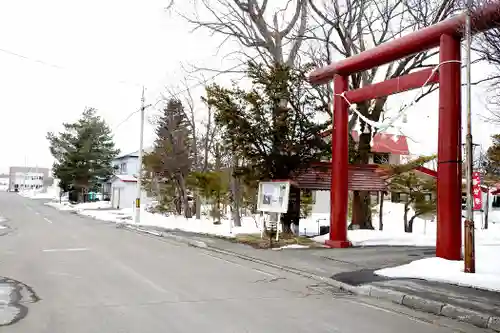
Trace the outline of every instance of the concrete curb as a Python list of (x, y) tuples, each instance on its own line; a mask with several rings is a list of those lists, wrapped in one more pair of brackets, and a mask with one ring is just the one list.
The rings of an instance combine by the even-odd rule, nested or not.
[(482, 328), (487, 328), (500, 333), (500, 318), (484, 313), (445, 303), (419, 297), (383, 287), (367, 284), (369, 285), (354, 286), (329, 278), (321, 276), (294, 268), (277, 264), (253, 257), (222, 249), (209, 245), (204, 242), (168, 233), (155, 232), (136, 227), (126, 226), (130, 229), (162, 237), (167, 237), (194, 247), (205, 249), (213, 252), (235, 257), (291, 273), (324, 283), (339, 289), (356, 295), (373, 297), (390, 301), (397, 304), (405, 306), (412, 309), (454, 319)]
[(488, 328), (498, 332), (500, 332), (500, 318), (484, 313), (445, 303), (419, 297), (414, 295), (410, 295), (389, 289), (371, 285), (367, 285), (370, 289), (370, 296), (392, 301), (393, 303), (400, 304), (413, 309), (425, 312), (432, 313), (436, 315), (447, 317), (471, 324), (481, 328)]

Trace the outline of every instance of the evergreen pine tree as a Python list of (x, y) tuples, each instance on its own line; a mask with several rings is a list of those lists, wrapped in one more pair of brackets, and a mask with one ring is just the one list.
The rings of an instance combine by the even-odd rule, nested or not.
[(64, 130), (56, 135), (50, 131), (47, 135), (50, 145), (50, 150), (56, 161), (53, 166), (53, 172), (55, 177), (60, 179), (59, 187), (64, 191), (71, 189), (76, 190), (78, 201), (83, 200), (83, 195), (89, 191), (96, 191), (100, 190), (102, 184), (110, 179), (114, 172), (112, 161), (120, 151), (115, 148), (110, 128), (102, 118), (98, 116), (95, 108), (86, 108), (79, 120), (73, 123), (63, 123)]
[[(145, 163), (147, 168), (162, 179), (163, 183), (163, 187), (169, 187), (170, 189), (167, 193), (171, 194), (175, 193), (176, 198), (175, 203), (177, 214), (183, 210), (186, 217), (191, 217), (191, 211), (188, 198), (187, 178), (191, 170), (193, 158), (192, 157), (192, 149), (193, 135), (183, 106), (180, 100), (172, 98), (168, 102), (161, 116), (158, 121), (156, 131), (156, 137), (153, 152), (145, 156)], [(161, 201), (167, 202), (170, 200), (164, 197)]]
[(485, 171), (486, 178), (490, 178), (496, 182), (500, 177), (500, 134), (492, 135), (492, 145), (488, 149), (485, 158), (480, 167)]
[[(215, 110), (215, 121), (222, 131), (221, 135), (229, 149), (239, 155), (245, 161), (245, 165), (239, 168), (243, 174), (254, 179), (267, 180), (291, 178), (294, 172), (331, 154), (330, 147), (320, 135), (329, 124), (315, 122), (315, 116), (320, 112), (326, 113), (325, 106), (314, 94), (306, 79), (305, 74), (309, 68), (292, 69), (279, 63), (271, 67), (250, 63), (246, 74), (252, 82), (252, 89), (246, 90), (236, 87), (228, 89), (215, 84), (206, 89), (207, 93), (206, 102)], [(297, 211), (292, 214), (284, 214), (284, 230), (289, 231), (292, 220), (298, 224), (299, 212)], [(293, 196), (297, 197), (297, 190), (294, 190)]]

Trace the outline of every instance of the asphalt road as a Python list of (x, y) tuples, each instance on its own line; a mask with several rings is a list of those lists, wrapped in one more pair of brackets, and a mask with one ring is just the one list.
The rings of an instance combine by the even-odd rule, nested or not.
[(0, 223), (10, 227), (0, 232), (0, 275), (8, 279), (0, 283), (0, 314), (8, 310), (1, 302), (2, 288), (7, 282), (17, 290), (13, 306), (18, 309), (13, 323), (0, 327), (0, 332), (101, 333), (217, 332), (285, 332), (404, 333), (486, 332), (480, 329), (443, 318), (417, 312), (381, 301), (348, 295), (298, 276), (230, 257), (226, 257), (169, 240), (116, 228), (111, 224), (55, 210), (39, 201), (23, 198), (13, 193), (0, 192), (0, 215), (7, 219)]

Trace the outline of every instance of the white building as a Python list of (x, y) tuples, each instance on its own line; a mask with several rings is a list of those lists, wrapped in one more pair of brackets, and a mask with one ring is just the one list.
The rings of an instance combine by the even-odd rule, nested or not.
[(49, 176), (49, 168), (29, 167), (10, 167), (9, 176), (9, 191), (15, 191), (28, 190), (35, 189), (43, 191), (47, 189), (47, 187), (51, 185), (52, 180)]
[[(135, 203), (137, 192), (137, 181), (136, 177), (129, 175), (115, 175), (111, 180), (111, 201), (112, 207), (117, 209), (126, 208), (131, 208), (135, 207)], [(140, 195), (144, 198), (145, 194)]]
[[(379, 133), (374, 135), (373, 140), (373, 144), (369, 158), (369, 164), (389, 164), (394, 165), (401, 164), (404, 158), (410, 154), (406, 137), (391, 134)], [(330, 176), (326, 177), (319, 177), (322, 179), (317, 179), (317, 183), (325, 183), (321, 186), (325, 190), (316, 190), (312, 191), (313, 201), (312, 210), (312, 214), (330, 214)], [(399, 201), (399, 193), (391, 193), (391, 196), (385, 196), (385, 200)], [(354, 141), (359, 142), (359, 136), (357, 132), (353, 130), (352, 135)], [(363, 178), (359, 180), (369, 183), (371, 179)], [(325, 132), (325, 136), (330, 134), (330, 131)], [(376, 192), (373, 196), (375, 200), (377, 197)], [(361, 177), (365, 177), (365, 175), (358, 175)], [(330, 140), (328, 136), (326, 140)]]
[[(139, 170), (138, 152), (123, 155), (116, 158), (112, 163), (116, 170), (115, 175), (104, 187), (104, 192), (109, 194), (112, 207), (117, 209), (128, 208), (134, 208), (137, 194), (137, 178)], [(150, 200), (144, 190), (141, 194), (142, 206)]]

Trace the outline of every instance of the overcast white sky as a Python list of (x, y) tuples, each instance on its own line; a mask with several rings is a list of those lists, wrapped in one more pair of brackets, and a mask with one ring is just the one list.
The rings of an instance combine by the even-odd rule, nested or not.
[[(183, 76), (180, 63), (195, 63), (221, 68), (221, 59), (215, 53), (219, 40), (204, 33), (191, 34), (189, 25), (181, 19), (166, 13), (163, 9), (169, 0), (128, 1), (108, 0), (104, 1), (90, 0), (80, 3), (61, 0), (18, 0), (0, 2), (0, 125), (0, 172), (5, 172), (13, 165), (51, 166), (52, 160), (45, 137), (47, 132), (60, 130), (62, 122), (75, 120), (86, 106), (97, 108), (113, 129), (140, 105), (141, 84), (147, 86), (147, 103), (155, 103), (163, 86), (174, 85)], [(436, 95), (423, 101), (409, 112), (408, 122), (403, 131), (416, 141), (411, 144), (412, 153), (425, 153), (435, 151), (437, 139), (437, 100)], [(115, 130), (115, 142), (124, 153), (138, 150), (138, 114)], [(477, 123), (474, 129), (476, 143), (488, 144), (490, 135), (494, 129), (487, 125)], [(474, 86), (474, 113), (484, 113), (485, 90)], [(146, 125), (146, 144), (153, 141), (153, 129)], [(47, 63), (45, 64), (15, 56), (7, 52), (11, 52)], [(484, 66), (475, 70), (475, 75), (482, 75), (489, 70)], [(414, 97), (412, 92), (403, 98)], [(46, 64), (51, 64), (61, 67), (56, 68)], [(400, 98), (395, 98), (393, 104)]]

